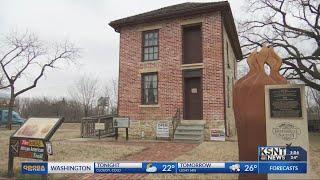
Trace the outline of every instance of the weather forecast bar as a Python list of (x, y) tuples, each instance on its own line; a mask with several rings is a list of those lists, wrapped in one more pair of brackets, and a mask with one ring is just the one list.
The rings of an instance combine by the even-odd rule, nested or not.
[(112, 174), (131, 173), (224, 173), (229, 174), (240, 173), (263, 174), (284, 174), (307, 173), (307, 161), (262, 161), (264, 162), (258, 161), (255, 162), (79, 162), (75, 163), (71, 162), (23, 162), (21, 165), (21, 170), (23, 174), (40, 174), (63, 173), (108, 173)]

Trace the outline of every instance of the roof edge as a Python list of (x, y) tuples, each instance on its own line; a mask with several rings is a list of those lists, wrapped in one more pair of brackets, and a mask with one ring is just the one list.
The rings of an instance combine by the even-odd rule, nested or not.
[[(167, 19), (180, 17), (186, 15), (190, 16), (192, 15), (212, 12), (220, 10), (225, 10), (225, 8), (230, 7), (229, 2), (227, 1), (219, 1), (217, 2), (213, 2), (211, 3), (215, 3), (210, 6), (203, 7), (199, 8), (190, 8), (187, 10), (183, 10), (172, 12), (167, 14), (159, 15), (155, 17), (152, 17), (152, 15), (146, 15), (146, 17), (140, 19), (134, 20), (128, 20), (128, 18), (132, 18), (136, 17), (141, 16), (146, 13), (147, 13), (160, 10), (162, 8), (147, 12), (138, 14), (136, 15), (123, 18), (109, 22), (111, 23), (108, 24), (118, 32), (119, 31), (121, 27), (128, 26), (136, 24), (140, 24), (145, 23), (158, 21), (165, 20)], [(166, 8), (168, 7), (163, 7)]]
[[(237, 31), (229, 2), (227, 1), (221, 1), (217, 2), (213, 2), (211, 5), (198, 8), (191, 8), (178, 11), (171, 12), (167, 14), (163, 14), (153, 17), (152, 15), (148, 15), (145, 17), (141, 17), (135, 20), (134, 17), (137, 17), (147, 13), (160, 10), (162, 8), (147, 12), (128, 17), (112, 21), (108, 24), (117, 32), (120, 32), (121, 28), (127, 26), (139, 24), (148, 23), (176, 18), (187, 16), (191, 16), (199, 14), (214, 12), (220, 11), (222, 17), (223, 23), (226, 29), (228, 36), (234, 42), (231, 45), (235, 52), (236, 59), (243, 59), (243, 56), (239, 40)], [(168, 7), (163, 7), (166, 8)]]

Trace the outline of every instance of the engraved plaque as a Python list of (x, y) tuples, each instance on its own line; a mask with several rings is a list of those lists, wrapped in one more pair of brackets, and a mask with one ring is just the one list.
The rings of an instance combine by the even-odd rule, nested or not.
[(294, 117), (302, 117), (301, 99), (301, 95), (300, 88), (280, 88), (278, 89), (271, 89), (269, 90), (270, 104), (270, 116), (273, 118)]

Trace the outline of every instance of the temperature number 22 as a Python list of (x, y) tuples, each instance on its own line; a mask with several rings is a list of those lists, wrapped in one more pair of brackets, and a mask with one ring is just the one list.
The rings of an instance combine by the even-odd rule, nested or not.
[(161, 167), (163, 167), (162, 171), (165, 172), (171, 172), (173, 168), (174, 170), (175, 166), (173, 165), (164, 165)]

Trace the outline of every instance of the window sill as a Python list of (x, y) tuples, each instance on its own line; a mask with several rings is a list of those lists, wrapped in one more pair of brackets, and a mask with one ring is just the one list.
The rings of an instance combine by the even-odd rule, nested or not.
[(158, 104), (151, 104), (149, 105), (139, 105), (139, 107), (144, 108), (158, 108), (161, 106)]
[(182, 70), (191, 69), (200, 69), (204, 68), (204, 64), (202, 63), (194, 63), (192, 64), (182, 64), (181, 67)]
[(160, 59), (157, 59), (153, 60), (143, 60), (140, 62), (144, 63), (147, 63), (158, 62), (159, 60)]

